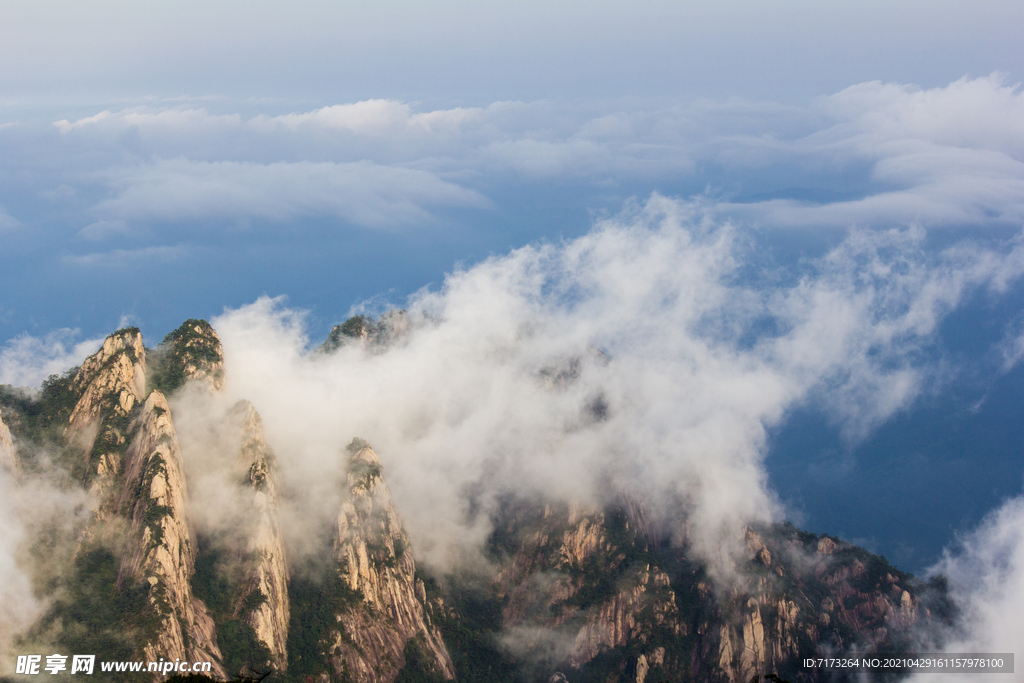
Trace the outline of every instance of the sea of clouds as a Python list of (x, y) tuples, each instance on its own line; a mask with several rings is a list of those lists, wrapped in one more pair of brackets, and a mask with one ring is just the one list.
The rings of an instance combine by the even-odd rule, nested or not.
[[(694, 550), (725, 578), (739, 547), (730, 540), (747, 520), (779, 520), (786, 514), (765, 475), (768, 433), (793, 411), (813, 403), (854, 442), (942, 386), (952, 369), (937, 346), (942, 322), (970, 301), (998, 301), (1019, 286), (1024, 259), (1024, 95), (994, 75), (930, 89), (867, 82), (799, 107), (736, 101), (611, 108), (595, 104), (499, 102), (487, 107), (423, 111), (408, 103), (375, 100), (283, 115), (215, 113), (189, 105), (113, 109), (35, 130), (37, 144), (57, 146), (73, 163), (38, 174), (76, 210), (53, 229), (72, 238), (64, 262), (95, 265), (112, 258), (160, 258), (159, 249), (191, 250), (246, 219), (257, 234), (282, 234), (300, 217), (325, 216), (368, 229), (394, 231), (437, 226), (447, 209), (497, 210), (501, 184), (570, 181), (597, 196), (682, 182), (708, 170), (720, 185), (682, 198), (648, 191), (601, 217), (581, 236), (535, 243), (453, 270), (441, 285), (401, 300), (410, 329), (383, 353), (352, 344), (331, 355), (315, 354), (306, 314), (270, 296), (226, 311), (212, 321), (224, 341), (228, 375), (224, 404), (245, 397), (260, 411), (287, 488), (310, 492), (297, 520), (331, 497), (346, 443), (358, 435), (376, 448), (420, 559), (438, 569), (473, 554), (487, 534), (487, 517), (468, 514), (509, 491), (599, 502), (622, 492), (639, 498), (665, 519), (688, 516)], [(967, 616), (953, 650), (1008, 651), (1021, 644), (1018, 611), (1024, 576), (1020, 497), (1008, 501), (952, 546), (935, 570), (948, 574)], [(0, 349), (0, 381), (31, 386), (88, 351), (67, 332), (51, 338), (19, 336)], [(777, 261), (763, 245), (794, 236), (820, 237), (824, 246), (798, 259)], [(1024, 337), (1013, 320), (998, 351), (1004, 372), (1019, 362)], [(5, 538), (20, 539), (20, 507), (7, 505), (3, 520)], [(25, 231), (26, 218), (10, 208), (0, 219), (5, 235)], [(16, 140), (7, 165), (41, 168)], [(18, 586), (18, 562), (2, 563)]]
[[(529, 246), (451, 274), (438, 291), (424, 291), (405, 302), (405, 329), (385, 349), (354, 342), (326, 356), (307, 335), (303, 313), (267, 297), (213, 320), (223, 340), (228, 373), (223, 397), (184, 396), (177, 405), (185, 452), (193, 423), (243, 397), (258, 407), (286, 489), (304, 493), (290, 511), (294, 535), (316, 534), (337, 508), (337, 490), (346, 462), (343, 446), (358, 436), (375, 446), (420, 561), (441, 572), (477, 556), (490, 529), (488, 512), (505, 493), (600, 504), (625, 494), (639, 500), (666, 525), (685, 517), (691, 546), (721, 584), (729, 584), (735, 560), (743, 555), (740, 530), (749, 520), (781, 520), (786, 512), (766, 482), (767, 431), (808, 402), (823, 407), (851, 440), (859, 438), (943, 382), (946, 371), (928, 351), (944, 318), (973, 295), (998, 298), (1024, 274), (1024, 243), (1016, 237), (996, 248), (965, 240), (940, 250), (926, 250), (923, 230), (857, 231), (795, 275), (778, 272), (754, 280), (739, 275), (759, 257), (733, 225), (716, 223), (700, 205), (656, 196), (596, 225), (589, 235), (557, 245)], [(1021, 575), (1021, 498), (1014, 498), (951, 549), (934, 571), (948, 575), (967, 618), (951, 636), (951, 651), (1013, 651)], [(224, 486), (197, 487), (198, 504), (216, 528)], [(210, 453), (193, 447), (194, 457), (208, 458)]]
[(811, 230), (907, 225), (966, 228), (1019, 225), (1024, 220), (1023, 101), (1018, 88), (997, 75), (926, 90), (899, 84), (863, 83), (800, 106), (737, 100), (681, 102), (497, 102), (487, 106), (419, 111), (410, 103), (377, 99), (281, 115), (222, 113), (193, 103), (158, 103), (101, 112), (69, 121), (12, 120), (0, 127), (10, 188), (23, 190), (22, 206), (0, 212), (0, 229), (11, 243), (58, 235), (67, 241), (57, 254), (67, 265), (97, 264), (130, 248), (149, 258), (169, 258), (153, 248), (193, 250), (243, 225), (255, 239), (290, 231), (291, 220), (329, 218), (341, 229), (357, 227), (385, 230), (437, 228), (451, 209), (475, 211), (473, 221), (484, 224), (492, 211), (502, 209), (504, 187), (537, 187), (554, 182), (616, 212), (632, 193), (708, 191), (717, 215), (764, 227)]

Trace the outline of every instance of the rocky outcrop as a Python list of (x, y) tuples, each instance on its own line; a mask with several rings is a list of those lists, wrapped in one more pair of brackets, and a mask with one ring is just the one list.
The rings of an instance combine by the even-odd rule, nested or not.
[[(627, 514), (625, 505), (604, 510), (581, 510), (579, 506), (545, 505), (540, 513), (530, 506), (523, 507), (508, 520), (506, 530), (514, 540), (508, 561), (496, 580), (498, 597), (506, 603), (503, 612), (506, 628), (543, 629), (572, 644), (564, 654), (563, 663), (578, 669), (604, 652), (629, 645), (643, 649), (659, 638), (676, 638), (687, 633), (687, 627), (680, 619), (669, 575), (651, 562), (650, 546), (636, 521)], [(650, 656), (661, 661), (664, 649), (656, 656), (652, 646)], [(645, 657), (641, 676), (646, 676), (649, 666)]]
[(132, 425), (133, 436), (125, 456), (125, 482), (118, 503), (130, 521), (129, 546), (122, 559), (119, 582), (149, 583), (149, 602), (155, 618), (155, 627), (145, 640), (143, 651), (150, 662), (159, 659), (193, 661), (212, 661), (220, 677), (225, 675), (219, 664), (221, 654), (216, 642), (213, 621), (202, 602), (192, 594), (190, 580), (194, 571), (196, 539), (189, 522), (187, 487), (182, 474), (180, 451), (167, 402), (162, 393), (155, 391), (150, 394)]
[(0, 415), (0, 469), (5, 469), (8, 471), (15, 471), (17, 468), (17, 463), (13, 439), (10, 431)]
[(210, 324), (203, 319), (190, 319), (166, 336), (154, 355), (152, 385), (169, 395), (187, 383), (200, 382), (214, 392), (224, 387), (225, 369), (221, 340)]
[(124, 519), (129, 527), (119, 562), (117, 586), (147, 586), (149, 617), (142, 619), (148, 626), (136, 635), (140, 654), (155, 662), (158, 658), (213, 662), (218, 674), (222, 673), (213, 622), (203, 603), (192, 594), (190, 582), (194, 569), (196, 539), (189, 517), (187, 487), (182, 474), (181, 458), (169, 406), (160, 390), (147, 394), (147, 357), (141, 333), (133, 327), (109, 335), (98, 352), (85, 360), (71, 382), (67, 393), (77, 397), (63, 434), (70, 447), (83, 453), (78, 470), (99, 500), (98, 516), (84, 537), (85, 541), (95, 535), (101, 525)]
[(913, 577), (893, 568), (883, 559), (857, 547), (826, 536), (819, 537), (783, 524), (746, 530), (746, 540), (751, 559), (744, 571), (746, 588), (717, 596), (722, 616), (718, 633), (717, 666), (729, 681), (741, 682), (766, 673), (787, 672), (799, 680), (817, 680), (797, 666), (800, 657), (810, 653), (840, 653), (852, 648), (862, 651), (908, 651), (912, 629), (920, 620), (931, 616), (921, 597), (931, 590)]
[(71, 413), (64, 434), (65, 440), (84, 453), (83, 465), (84, 477), (104, 504), (103, 511), (109, 511), (108, 503), (116, 493), (116, 485), (123, 472), (123, 460), (132, 418), (146, 397), (146, 354), (141, 333), (137, 328), (125, 328), (107, 337), (99, 351), (84, 361), (71, 384), (71, 391), (79, 396)]
[(322, 353), (330, 353), (346, 345), (355, 343), (370, 351), (381, 351), (393, 342), (408, 333), (410, 325), (405, 311), (389, 310), (376, 319), (363, 315), (358, 315), (348, 319), (344, 323), (334, 326), (319, 350)]
[(144, 399), (146, 386), (146, 353), (141, 333), (137, 328), (126, 328), (107, 337), (99, 351), (84, 361), (75, 379), (75, 383), (82, 393), (69, 420), (68, 433), (84, 432), (89, 423), (104, 415), (106, 410), (116, 408), (122, 416), (130, 413), (134, 405)]
[(252, 662), (253, 667), (271, 667), (282, 671), (287, 669), (287, 646), (290, 609), (288, 594), (288, 568), (278, 513), (280, 502), (274, 469), (276, 464), (266, 441), (261, 418), (251, 403), (242, 400), (232, 409), (228, 420), (237, 428), (240, 444), (236, 464), (245, 489), (242, 499), (249, 506), (248, 515), (249, 523), (243, 533), (244, 548), (242, 589), (236, 603), (234, 616), (249, 625), (257, 638), (271, 654), (271, 662)]
[[(497, 527), (490, 541), (501, 568), (493, 585), (512, 655), (582, 672), (590, 679), (721, 680), (739, 683), (774, 672), (796, 681), (818, 680), (799, 666), (800, 657), (813, 653), (909, 648), (911, 629), (930, 613), (921, 596), (929, 592), (926, 586), (856, 546), (806, 533), (782, 524), (744, 531), (750, 562), (736, 568), (738, 576), (728, 587), (718, 587), (707, 577), (705, 565), (689, 557), (687, 548), (654, 539), (640, 507), (627, 501), (601, 510), (519, 501), (505, 504), (496, 516)], [(563, 643), (561, 650), (551, 654), (550, 642)], [(520, 633), (530, 633), (532, 640), (514, 637)]]
[(387, 486), (383, 479), (379, 458), (366, 443), (356, 439), (347, 449), (350, 459), (347, 477), (348, 499), (344, 502), (337, 519), (337, 535), (334, 549), (342, 582), (358, 598), (337, 615), (337, 628), (331, 632), (328, 648), (335, 673), (358, 683), (391, 683), (405, 665), (410, 646), (419, 649), (418, 658), (435, 674), (447, 679), (455, 679), (455, 671), (443, 639), (425, 610), (423, 585), (418, 581), (410, 544)]

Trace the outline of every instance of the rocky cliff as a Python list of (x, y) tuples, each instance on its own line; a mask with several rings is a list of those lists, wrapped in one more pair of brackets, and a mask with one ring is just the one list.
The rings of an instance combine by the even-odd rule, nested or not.
[(604, 652), (629, 645), (640, 648), (661, 638), (673, 638), (687, 634), (687, 625), (681, 622), (669, 575), (653, 561), (648, 542), (621, 509), (583, 510), (577, 505), (521, 506), (500, 528), (508, 554), (496, 581), (497, 596), (504, 602), (503, 615), (506, 629), (539, 628), (565, 644), (562, 653), (547, 653), (556, 663), (577, 669)]
[(602, 510), (584, 510), (572, 505), (540, 505), (520, 502), (504, 508), (491, 543), (501, 568), (492, 586), (500, 606), (508, 653), (535, 664), (536, 672), (557, 670), (568, 680), (687, 680), (745, 682), (774, 672), (794, 681), (816, 681), (816, 675), (800, 668), (800, 658), (817, 653), (910, 649), (911, 630), (923, 619), (931, 619), (934, 606), (944, 607), (942, 591), (919, 581), (858, 547), (782, 524), (744, 531), (750, 560), (736, 569), (740, 578), (730, 586), (715, 586), (701, 563), (688, 558), (687, 547), (674, 547), (665, 539), (652, 538), (636, 504), (625, 503)]
[(443, 639), (425, 610), (424, 584), (418, 580), (411, 546), (388, 488), (383, 479), (380, 460), (368, 445), (357, 439), (348, 446), (347, 498), (338, 515), (334, 549), (341, 581), (354, 597), (347, 606), (336, 614), (337, 623), (329, 638), (330, 661), (336, 675), (360, 683), (391, 683), (412, 657), (443, 679), (455, 679), (455, 671)]
[(99, 351), (85, 360), (67, 388), (68, 393), (76, 399), (63, 434), (65, 442), (82, 451), (80, 472), (83, 479), (88, 482), (101, 501), (104, 514), (112, 511), (111, 504), (119, 497), (117, 488), (124, 472), (124, 455), (133, 426), (132, 421), (146, 396), (146, 354), (141, 334), (137, 328), (126, 328), (107, 337)]
[(10, 430), (0, 415), (0, 469), (5, 469), (9, 471), (13, 471), (17, 469), (17, 463), (13, 439)]
[(157, 622), (155, 632), (142, 646), (146, 659), (153, 662), (160, 658), (215, 662), (216, 673), (223, 674), (213, 621), (202, 601), (193, 596), (190, 581), (195, 569), (196, 538), (190, 523), (187, 488), (182, 472), (181, 456), (168, 405), (161, 391), (152, 391), (131, 425), (132, 438), (125, 457), (124, 485), (118, 497), (118, 507), (130, 520), (129, 538), (122, 561), (118, 582), (148, 582), (150, 604)]
[(231, 614), (252, 628), (255, 638), (266, 647), (270, 655), (269, 661), (251, 662), (253, 668), (273, 668), (280, 671), (287, 670), (287, 646), (290, 609), (287, 584), (288, 567), (278, 512), (280, 501), (276, 480), (274, 458), (266, 442), (261, 418), (250, 402), (242, 401), (232, 409), (227, 421), (238, 430), (239, 446), (236, 462), (244, 490), (243, 499), (248, 508), (246, 515), (250, 522), (244, 530), (244, 556), (240, 558), (244, 573), (242, 585)]

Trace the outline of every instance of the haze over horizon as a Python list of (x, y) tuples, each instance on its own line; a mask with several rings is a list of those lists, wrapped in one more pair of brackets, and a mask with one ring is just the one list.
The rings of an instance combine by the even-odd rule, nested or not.
[[(654, 342), (630, 337), (637, 325), (660, 340), (640, 374), (689, 359), (694, 386), (705, 386), (702, 362), (735, 362), (736, 380), (761, 404), (743, 416), (765, 434), (744, 444), (776, 512), (814, 531), (845, 537), (918, 574), (937, 568), (961, 579), (985, 566), (978, 605), (990, 606), (1024, 593), (1024, 546), (1017, 531), (1024, 474), (1024, 312), (1024, 93), (1021, 89), (1023, 5), (1015, 2), (783, 3), (543, 3), (394, 2), (377, 3), (249, 3), (9, 2), (0, 13), (0, 215), (0, 382), (29, 387), (78, 363), (118, 326), (138, 325), (152, 346), (188, 317), (208, 318), (237, 332), (241, 323), (288, 332), (265, 343), (301, 357), (349, 315), (432, 305), (461, 320), (500, 327), (529, 314), (552, 325), (552, 345), (569, 343), (555, 321), (576, 332), (571, 341), (614, 348), (625, 360)], [(452, 298), (474, 281), (515, 306), (490, 316), (480, 301)], [(595, 276), (638, 285), (632, 311), (601, 287)], [(724, 398), (704, 427), (742, 410)], [(460, 343), (476, 343), (472, 324), (447, 328)], [(693, 317), (675, 299), (685, 295), (707, 307)], [(585, 263), (569, 261), (588, 247), (601, 253)], [(645, 311), (678, 324), (641, 324)]]

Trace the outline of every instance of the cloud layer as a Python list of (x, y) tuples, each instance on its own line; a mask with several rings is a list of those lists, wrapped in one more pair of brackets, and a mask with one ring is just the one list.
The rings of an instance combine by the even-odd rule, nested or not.
[[(1019, 496), (1009, 500), (988, 515), (977, 528), (960, 538), (931, 572), (945, 575), (950, 579), (953, 595), (964, 612), (958, 629), (951, 635), (944, 651), (950, 653), (1015, 653), (1018, 657), (1024, 649), (1024, 618), (1019, 607), (1024, 603), (1024, 497)], [(925, 683), (944, 680), (949, 674), (921, 674), (911, 678), (914, 683)], [(993, 674), (960, 674), (957, 678), (970, 682), (990, 680)]]
[[(497, 102), (486, 107), (421, 110), (408, 102), (371, 100), (279, 115), (218, 113), (194, 105), (134, 107), (56, 121), (46, 133), (25, 122), (0, 129), (14, 150), (3, 163), (9, 172), (31, 170), (39, 196), (78, 206), (91, 220), (65, 227), (87, 241), (148, 240), (147, 247), (176, 244), (198, 220), (229, 229), (240, 220), (267, 226), (318, 217), (370, 228), (432, 225), (447, 209), (473, 209), (479, 224), (495, 209), (507, 211), (502, 194), (509, 188), (528, 195), (553, 181), (597, 207), (620, 202), (641, 188), (690, 193), (707, 190), (719, 218), (775, 227), (811, 229), (918, 224), (928, 227), (1016, 226), (1024, 221), (1024, 92), (995, 75), (926, 90), (906, 85), (865, 82), (800, 107), (745, 101), (568, 103), (546, 102)], [(8, 232), (33, 219), (8, 207), (0, 222)], [(62, 163), (40, 165), (40, 148), (50, 148)]]
[[(228, 375), (224, 396), (186, 392), (175, 399), (175, 413), (199, 523), (209, 532), (234, 523), (224, 489), (235, 455), (210, 432), (210, 419), (244, 397), (260, 410), (290, 500), (284, 512), (293, 547), (309, 551), (338, 508), (345, 444), (358, 435), (376, 447), (420, 558), (437, 569), (478, 556), (489, 529), (487, 513), (506, 492), (601, 503), (624, 493), (642, 500), (660, 523), (671, 526), (686, 518), (686, 537), (720, 582), (730, 581), (734, 560), (743, 553), (740, 530), (750, 520), (777, 520), (787, 514), (768, 484), (764, 463), (770, 430), (801, 405), (820, 405), (854, 441), (903, 410), (943, 378), (936, 333), (947, 316), (977, 295), (997, 300), (1024, 275), (1024, 240), (961, 240), (944, 247), (930, 243), (925, 229), (854, 230), (821, 257), (781, 267), (757, 248), (751, 229), (720, 221), (706, 200), (680, 201), (655, 195), (572, 240), (528, 246), (449, 274), (441, 288), (413, 295), (387, 349), (351, 343), (330, 356), (312, 351), (304, 314), (268, 297), (225, 313), (213, 321), (224, 341)], [(1002, 646), (1000, 625), (1017, 618), (1007, 609), (1019, 572), (1018, 504), (1012, 502), (985, 523), (940, 568), (952, 576), (971, 617), (961, 640), (977, 650)], [(72, 332), (45, 339), (20, 338), (3, 352), (4, 377), (29, 382), (97, 345), (98, 340), (71, 346)], [(26, 522), (16, 510), (3, 512), (1, 532), (13, 543), (23, 542)], [(4, 558), (12, 581), (25, 581), (17, 562)]]
[(228, 369), (227, 402), (246, 397), (259, 409), (290, 488), (311, 493), (303, 499), (333, 501), (344, 445), (358, 435), (377, 448), (419, 551), (432, 564), (446, 566), (461, 553), (478, 547), (488, 530), (486, 515), (473, 517), (468, 510), (487, 509), (503, 491), (596, 501), (624, 493), (643, 499), (667, 523), (686, 513), (696, 551), (727, 575), (738, 527), (749, 520), (777, 519), (782, 513), (763, 470), (768, 431), (793, 409), (814, 401), (854, 440), (908, 406), (941, 376), (932, 352), (938, 325), (969, 296), (982, 291), (996, 296), (1024, 273), (1024, 247), (1018, 239), (995, 249), (965, 241), (941, 250), (926, 248), (924, 230), (857, 231), (823, 257), (792, 273), (768, 272), (741, 229), (714, 221), (700, 204), (655, 197), (570, 242), (526, 247), (449, 275), (440, 291), (418, 293), (407, 304), (409, 330), (383, 353), (352, 344), (329, 356), (310, 352), (302, 315), (267, 297), (218, 317), (214, 322), (224, 341)]
[(62, 373), (79, 364), (102, 343), (102, 339), (91, 339), (76, 341), (79, 336), (78, 330), (62, 329), (50, 333), (40, 338), (24, 334), (9, 341), (0, 348), (0, 384), (9, 384), (16, 387), (37, 388), (50, 375)]
[[(414, 169), (384, 166), (365, 161), (342, 163), (320, 162), (277, 162), (269, 164), (226, 161), (209, 163), (177, 159), (158, 162), (120, 177), (112, 182), (119, 188), (115, 197), (100, 202), (95, 208), (97, 213), (121, 226), (128, 222), (208, 220), (234, 221), (253, 219), (276, 221), (309, 217), (334, 216), (362, 226), (385, 227), (430, 223), (432, 206), (488, 207), (488, 202), (476, 192), (444, 181), (434, 174)], [(91, 236), (102, 236), (103, 231), (92, 230)]]

